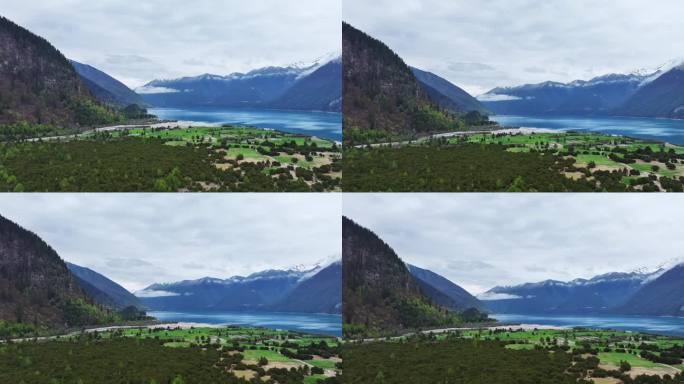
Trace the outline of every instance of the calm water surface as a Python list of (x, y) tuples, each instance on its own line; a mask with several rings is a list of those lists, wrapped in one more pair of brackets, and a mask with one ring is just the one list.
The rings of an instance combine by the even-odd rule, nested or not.
[(198, 323), (224, 325), (257, 326), (262, 327), (336, 336), (341, 336), (342, 319), (340, 315), (299, 313), (250, 312), (212, 311), (190, 312), (151, 311), (147, 313), (161, 321)]
[(342, 141), (341, 114), (337, 113), (272, 110), (246, 109), (212, 108), (201, 108), (184, 109), (176, 108), (150, 108), (149, 112), (157, 116), (161, 119), (200, 122), (215, 124), (241, 124), (265, 128), (270, 128), (292, 133), (304, 134), (338, 141)]
[(574, 327), (576, 326), (650, 333), (669, 335), (684, 336), (684, 317), (627, 316), (611, 315), (584, 316), (564, 315), (537, 315), (515, 314), (494, 314), (490, 316), (502, 322), (524, 324), (531, 324)]
[(552, 116), (527, 116), (497, 115), (490, 118), (503, 126), (518, 127), (527, 127), (594, 132), (608, 134), (629, 136), (635, 138), (668, 142), (674, 144), (684, 144), (684, 120), (679, 120), (648, 118), (614, 117), (574, 117)]

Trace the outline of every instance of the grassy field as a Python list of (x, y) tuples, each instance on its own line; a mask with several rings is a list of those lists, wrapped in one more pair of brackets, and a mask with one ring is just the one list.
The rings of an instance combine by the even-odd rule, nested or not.
[[(168, 328), (154, 328), (122, 329), (103, 332), (90, 332), (38, 342), (19, 342), (8, 345), (0, 345), (0, 382), (51, 383), (173, 383), (248, 383), (241, 378), (253, 378), (266, 383), (338, 383), (339, 342), (336, 338), (261, 328), (243, 327), (197, 328)], [(152, 361), (151, 356), (168, 359), (164, 362)], [(111, 369), (118, 366), (131, 366), (131, 369)], [(50, 379), (55, 378), (62, 381), (47, 381), (46, 376)], [(141, 368), (137, 365), (152, 367), (156, 369)], [(73, 369), (77, 364), (85, 369)], [(183, 381), (174, 381), (179, 376)], [(24, 381), (15, 381), (19, 377)]]
[[(684, 147), (618, 136), (590, 133), (561, 132), (553, 133), (498, 133), (463, 134), (447, 137), (430, 137), (382, 146), (345, 148), (345, 190), (362, 192), (367, 191), (544, 191), (609, 191), (613, 192), (634, 191), (684, 191)], [(563, 183), (553, 179), (554, 175), (570, 179), (573, 183)], [(514, 185), (513, 180), (524, 181)]]
[[(355, 383), (370, 382), (381, 373), (388, 383), (425, 382), (413, 373), (424, 374), (430, 377), (430, 382), (507, 383), (638, 383), (679, 383), (683, 380), (684, 338), (619, 331), (584, 329), (578, 328), (563, 330), (517, 330), (495, 329), (467, 330), (436, 334), (425, 333), (382, 342), (356, 343), (343, 347), (344, 365), (343, 382)], [(670, 363), (664, 363), (667, 358)]]
[(185, 191), (279, 191), (306, 192), (339, 191), (341, 182), (341, 153), (336, 143), (318, 138), (270, 130), (238, 126), (217, 127), (163, 128), (134, 128), (86, 134), (46, 141), (31, 141), (0, 143), (0, 191), (153, 191), (162, 192)]

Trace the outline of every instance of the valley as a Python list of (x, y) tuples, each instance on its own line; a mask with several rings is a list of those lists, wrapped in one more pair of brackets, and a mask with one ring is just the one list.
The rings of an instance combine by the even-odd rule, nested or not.
[(564, 83), (548, 81), (543, 83), (493, 88), (475, 98), (443, 77), (408, 65), (399, 55), (381, 41), (343, 22), (343, 51), (349, 62), (345, 75), (344, 138), (344, 177), (342, 189), (351, 192), (633, 192), (684, 192), (684, 142), (682, 121), (677, 119), (681, 110), (681, 94), (676, 92), (684, 67), (677, 61), (652, 69), (625, 75), (612, 74)]

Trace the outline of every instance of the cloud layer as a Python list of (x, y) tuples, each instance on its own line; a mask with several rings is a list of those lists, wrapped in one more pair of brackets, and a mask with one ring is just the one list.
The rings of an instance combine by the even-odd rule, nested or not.
[(107, 276), (130, 290), (140, 289), (152, 283), (194, 279), (208, 276), (220, 278), (246, 274), (270, 268), (286, 268), (301, 264), (308, 265), (340, 253), (341, 197), (336, 194), (95, 194), (7, 194), (0, 198), (0, 214), (35, 232), (49, 244), (67, 261), (90, 268)]
[(493, 87), (534, 83), (548, 80), (565, 82), (614, 72), (625, 73), (641, 68), (653, 67), (681, 55), (684, 49), (684, 23), (684, 8), (679, 0), (664, 0), (650, 3), (642, 0), (615, 0), (598, 2), (590, 0), (565, 0), (541, 2), (536, 0), (487, 0), (479, 1), (457, 0), (379, 0), (371, 2), (363, 0), (344, 0), (342, 18), (385, 42), (412, 65), (441, 75), (475, 95), (485, 92)]
[(672, 259), (684, 257), (684, 239), (681, 235), (684, 210), (684, 196), (674, 195), (572, 194), (345, 194), (343, 201), (344, 214), (374, 231), (392, 247), (404, 261), (439, 273), (477, 294), (498, 285), (509, 285), (553, 279), (566, 281), (578, 278), (587, 278), (607, 272), (631, 271), (643, 267), (653, 268)]
[(242, 72), (259, 67), (273, 65), (284, 66), (302, 60), (312, 60), (330, 51), (339, 51), (341, 42), (341, 6), (339, 0), (274, 0), (242, 1), (198, 0), (194, 1), (172, 0), (148, 0), (140, 2), (117, 0), (36, 0), (32, 1), (0, 0), (3, 16), (46, 38), (69, 58), (95, 66), (131, 86), (136, 87), (155, 78), (169, 78), (207, 73), (226, 75), (233, 72)]

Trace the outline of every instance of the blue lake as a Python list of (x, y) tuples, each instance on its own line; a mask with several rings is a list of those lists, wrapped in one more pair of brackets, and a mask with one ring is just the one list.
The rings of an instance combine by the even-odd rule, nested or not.
[(668, 142), (674, 144), (684, 144), (684, 120), (660, 119), (650, 118), (614, 117), (580, 117), (558, 116), (529, 116), (495, 115), (490, 118), (503, 126), (541, 128), (564, 130), (584, 131), (627, 136), (635, 138)]
[(335, 113), (252, 109), (240, 109), (199, 107), (190, 109), (170, 108), (150, 108), (149, 112), (162, 119), (188, 121), (216, 124), (240, 124), (254, 126), (261, 128), (270, 128), (292, 133), (303, 134), (340, 141), (342, 140), (341, 113)]
[(620, 330), (669, 335), (684, 336), (684, 317), (631, 316), (607, 315), (586, 316), (570, 315), (538, 315), (516, 314), (492, 314), (491, 317), (505, 323), (520, 324), (530, 324), (560, 326), (571, 327), (585, 327)]
[(303, 332), (336, 336), (341, 336), (342, 330), (342, 323), (341, 316), (328, 314), (290, 313), (260, 312), (209, 311), (185, 312), (161, 311), (149, 311), (148, 314), (161, 321), (172, 322), (180, 322), (225, 325), (254, 326)]

